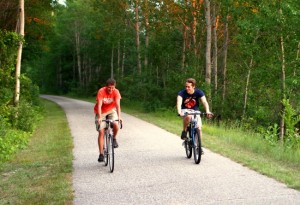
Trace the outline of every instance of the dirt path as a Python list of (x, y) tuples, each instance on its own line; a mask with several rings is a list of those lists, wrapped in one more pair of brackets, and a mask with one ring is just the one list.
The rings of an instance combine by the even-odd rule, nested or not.
[(87, 102), (61, 97), (44, 95), (43, 97), (53, 101), (60, 105), (65, 111), (74, 140), (73, 185), (75, 192), (74, 204), (78, 205), (87, 204), (161, 204), (231, 204), (283, 204), (300, 204), (300, 192), (286, 187), (285, 185), (251, 170), (226, 158), (212, 152), (206, 149), (200, 165), (195, 165), (193, 161), (186, 159), (180, 138), (153, 125), (123, 113), (123, 128), (120, 132), (118, 140), (120, 148), (116, 149), (115, 170), (111, 175), (103, 163), (98, 163), (97, 133), (94, 126), (93, 104)]

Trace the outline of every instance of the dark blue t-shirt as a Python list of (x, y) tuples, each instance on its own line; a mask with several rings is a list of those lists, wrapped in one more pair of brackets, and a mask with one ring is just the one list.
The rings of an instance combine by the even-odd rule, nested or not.
[(185, 89), (179, 92), (178, 95), (182, 97), (183, 99), (181, 107), (181, 109), (188, 109), (199, 110), (199, 99), (205, 95), (203, 91), (199, 89), (195, 89), (194, 93), (189, 95)]

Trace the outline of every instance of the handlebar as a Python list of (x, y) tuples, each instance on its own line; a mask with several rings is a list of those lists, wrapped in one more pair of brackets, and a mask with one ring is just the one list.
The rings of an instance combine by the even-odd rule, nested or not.
[[(208, 116), (212, 116), (213, 118), (214, 114), (212, 113), (207, 114), (209, 113), (203, 113), (200, 111), (194, 111), (192, 112), (186, 112), (184, 113), (184, 117), (185, 117), (189, 115), (193, 115)], [(182, 116), (180, 115), (178, 114), (178, 116)]]

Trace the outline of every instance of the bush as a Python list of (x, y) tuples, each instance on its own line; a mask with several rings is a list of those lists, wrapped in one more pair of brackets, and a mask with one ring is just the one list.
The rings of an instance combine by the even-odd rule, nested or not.
[(9, 129), (11, 130), (7, 130), (5, 135), (2, 136), (1, 134), (0, 139), (0, 162), (3, 162), (10, 159), (10, 156), (16, 152), (18, 150), (23, 148), (27, 145), (30, 134), (26, 132), (18, 130), (13, 130)]
[(10, 118), (11, 119), (11, 123), (13, 126), (13, 128), (27, 132), (31, 132), (33, 131), (35, 127), (37, 122), (41, 119), (41, 108), (34, 106), (31, 104), (27, 102), (20, 102), (19, 106), (17, 107), (12, 107), (12, 110)]

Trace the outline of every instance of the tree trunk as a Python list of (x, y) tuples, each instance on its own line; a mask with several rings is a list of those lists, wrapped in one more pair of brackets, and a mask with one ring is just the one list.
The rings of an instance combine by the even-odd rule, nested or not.
[(148, 64), (148, 57), (149, 41), (149, 15), (148, 0), (145, 0), (145, 49), (144, 64), (145, 68), (143, 68), (147, 70)]
[(205, 10), (206, 28), (207, 35), (206, 46), (206, 68), (205, 81), (209, 88), (207, 94), (209, 102), (211, 101), (211, 93), (210, 89), (211, 81), (211, 33), (212, 29), (211, 22), (210, 1), (211, 0), (205, 0)]
[(92, 81), (92, 60), (90, 56), (89, 58), (88, 65), (88, 69), (89, 73), (88, 71), (89, 75), (88, 79), (88, 83), (89, 85)]
[(114, 78), (114, 64), (113, 66), (114, 62), (114, 46), (112, 47), (111, 56), (111, 76), (109, 77)]
[(139, 8), (139, 0), (135, 0), (135, 17), (136, 21), (135, 25), (136, 33), (136, 41), (137, 57), (137, 64), (138, 74), (141, 75), (141, 62), (140, 45), (140, 39), (139, 32), (140, 34), (139, 27), (139, 12), (138, 14)]
[(78, 27), (78, 22), (75, 22), (75, 40), (76, 52), (77, 62), (78, 76), (79, 82), (79, 86), (82, 87), (82, 69), (81, 62), (80, 45), (80, 33)]
[[(19, 42), (19, 46), (17, 55), (16, 70), (15, 74), (16, 82), (15, 88), (14, 105), (18, 107), (20, 95), (20, 81), (21, 67), (22, 51), (23, 45), (23, 41)], [(19, 23), (19, 34), (24, 37), (24, 30), (25, 24), (24, 19), (25, 21), (24, 6), (24, 0), (20, 0), (19, 3), (20, 4), (19, 15), (20, 20)]]
[(119, 78), (120, 74), (120, 69), (121, 55), (121, 50), (120, 46), (121, 48), (120, 41), (119, 39), (118, 41), (117, 56), (117, 75)]
[(192, 35), (193, 47), (194, 55), (197, 55), (197, 49), (196, 34), (196, 30), (198, 22), (197, 21), (196, 0), (191, 0), (192, 2), (192, 15), (193, 19), (191, 29), (192, 27)]
[[(285, 58), (284, 41), (282, 33), (280, 37), (281, 53), (281, 99), (282, 101), (285, 97)], [(281, 101), (282, 107), (282, 112), (280, 124), (280, 139), (282, 143), (283, 143), (285, 132), (284, 128), (285, 122), (284, 117), (285, 119), (285, 108), (282, 102)], [(281, 16), (282, 14), (282, 9), (280, 8), (279, 12)]]
[(248, 97), (249, 81), (250, 83), (251, 70), (253, 66), (253, 55), (251, 58), (249, 67), (246, 81), (245, 93), (244, 98), (244, 102), (243, 113), (242, 118), (244, 118), (246, 114), (247, 102)]
[(227, 81), (226, 77), (227, 73), (227, 58), (228, 42), (229, 37), (228, 28), (228, 22), (229, 16), (227, 15), (226, 19), (224, 35), (224, 41), (223, 50), (224, 48), (223, 55), (223, 76), (222, 93), (222, 109), (223, 111), (226, 94), (226, 85)]
[(124, 42), (123, 49), (122, 60), (121, 75), (122, 80), (124, 76), (124, 66), (126, 53), (125, 50), (126, 48), (125, 43), (125, 39)]
[[(296, 62), (297, 62), (299, 58), (300, 48), (300, 42), (299, 40), (298, 45), (296, 57)], [(298, 67), (295, 67), (293, 72), (293, 76), (296, 77), (296, 68)]]
[(58, 87), (61, 88), (62, 86), (62, 69), (61, 56), (59, 59), (59, 63), (58, 67), (57, 76)]
[(212, 20), (213, 24), (212, 29), (213, 45), (213, 49), (212, 56), (213, 54), (212, 61), (212, 67), (214, 79), (214, 95), (217, 96), (218, 84), (218, 51), (217, 34), (217, 26), (216, 9), (216, 4), (215, 1), (213, 6), (212, 13)]
[[(181, 68), (183, 73), (185, 70), (186, 54), (186, 50), (187, 34), (187, 28), (186, 24), (187, 20), (186, 13), (186, 8), (184, 13), (183, 28), (183, 35), (182, 50), (182, 64)], [(187, 0), (185, 0), (184, 5), (185, 3), (185, 9), (187, 5)]]

